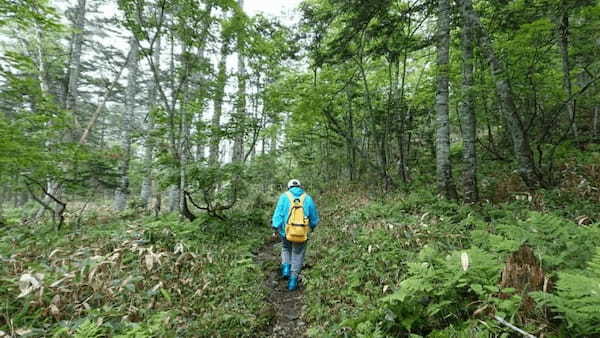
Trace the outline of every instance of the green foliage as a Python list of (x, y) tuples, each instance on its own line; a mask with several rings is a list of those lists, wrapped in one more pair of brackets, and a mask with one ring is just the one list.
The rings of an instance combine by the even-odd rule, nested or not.
[[(566, 274), (581, 276), (587, 284), (594, 280), (589, 272), (581, 272), (595, 251), (599, 232), (597, 226), (580, 226), (560, 216), (560, 206), (543, 214), (530, 210), (534, 207), (526, 200), (516, 200), (511, 203), (468, 206), (441, 199), (429, 190), (416, 190), (409, 193), (388, 194), (384, 199), (363, 190), (351, 187), (335, 193), (329, 192), (321, 198), (328, 201), (323, 210), (330, 222), (317, 230), (311, 245), (319, 249), (309, 250), (309, 262), (317, 263), (306, 271), (306, 318), (312, 325), (308, 333), (313, 336), (336, 336), (344, 333), (356, 336), (395, 336), (413, 334), (436, 337), (457, 336), (483, 337), (509, 334), (510, 330), (496, 322), (490, 314), (498, 315), (531, 332), (541, 325), (535, 315), (524, 321), (521, 312), (523, 295), (510, 288), (501, 289), (499, 285), (502, 270), (507, 257), (526, 242), (541, 259), (543, 269), (549, 277), (558, 276), (559, 280)], [(549, 306), (559, 313), (558, 319), (564, 318), (564, 314), (556, 310), (554, 294), (533, 295), (541, 306)], [(564, 333), (574, 335), (584, 332), (565, 324)], [(570, 312), (583, 314), (586, 310), (579, 312), (571, 304)], [(586, 299), (583, 304), (592, 304), (596, 299)], [(469, 262), (466, 271), (463, 266), (465, 258)], [(556, 295), (566, 295), (559, 289)]]
[(101, 337), (103, 329), (96, 324), (88, 320), (86, 320), (81, 324), (79, 325), (75, 332), (75, 333), (74, 337), (79, 338), (94, 338)]
[(532, 211), (527, 219), (510, 223), (501, 222), (496, 225), (494, 231), (490, 232), (483, 230), (474, 230), (473, 235), (474, 243), (503, 256), (515, 251), (523, 244), (529, 244), (540, 257), (545, 267), (552, 269), (583, 268), (586, 262), (591, 258), (600, 239), (600, 230), (595, 227), (581, 227), (570, 221), (551, 214), (542, 214)]
[[(269, 233), (268, 227), (257, 227), (255, 223), (223, 223), (210, 219), (198, 220), (194, 223), (182, 222), (172, 215), (158, 220), (148, 218), (131, 221), (121, 221), (95, 226), (88, 225), (78, 233), (68, 233), (22, 227), (0, 229), (0, 259), (20, 263), (0, 265), (0, 297), (16, 328), (31, 327), (41, 330), (41, 335), (92, 337), (101, 336), (141, 337), (154, 336), (216, 336), (224, 332), (236, 336), (250, 336), (265, 329), (271, 318), (263, 301), (266, 291), (260, 282), (263, 273), (253, 260), (252, 251), (260, 246)], [(16, 298), (20, 291), (17, 281), (27, 272), (44, 274), (41, 280), (44, 290), (39, 302), (31, 303), (39, 298), (37, 293)], [(9, 332), (8, 323), (0, 321), (0, 330)], [(237, 219), (259, 222), (251, 217), (240, 215)], [(234, 227), (242, 227), (244, 231), (233, 231)]]
[[(475, 248), (464, 251), (452, 251), (444, 257), (433, 249), (426, 247), (419, 254), (416, 261), (408, 263), (407, 278), (402, 281), (394, 293), (381, 299), (384, 305), (385, 323), (390, 331), (405, 330), (409, 332), (426, 332), (431, 329), (444, 327), (451, 322), (468, 318), (470, 312), (474, 310), (473, 305), (482, 306), (477, 300), (480, 299), (497, 306), (498, 313), (513, 312), (508, 315), (514, 314), (518, 308), (519, 302), (514, 300), (507, 302), (502, 302), (493, 296), (500, 291), (497, 286), (501, 264), (496, 256)], [(468, 262), (466, 269), (462, 262), (464, 256)]]
[(600, 302), (600, 249), (597, 248), (586, 269), (572, 272), (559, 272), (556, 287), (556, 292), (551, 294), (540, 292), (533, 294), (534, 298), (541, 304), (550, 306), (555, 313), (557, 319), (562, 319), (566, 321), (566, 328), (579, 336), (587, 336), (600, 334), (600, 328), (598, 324), (600, 321), (600, 312), (598, 305)]

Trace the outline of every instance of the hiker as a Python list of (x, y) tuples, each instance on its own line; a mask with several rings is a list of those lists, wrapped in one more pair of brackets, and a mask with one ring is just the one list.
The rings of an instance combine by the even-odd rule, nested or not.
[(282, 242), (282, 257), (281, 271), (282, 277), (288, 280), (288, 290), (293, 291), (297, 289), (298, 285), (298, 276), (303, 265), (306, 248), (306, 241), (308, 237), (308, 232), (312, 231), (319, 224), (319, 218), (316, 206), (313, 200), (309, 195), (305, 193), (300, 181), (296, 179), (293, 179), (288, 182), (288, 191), (284, 193), (280, 196), (272, 218), (272, 227), (277, 231)]

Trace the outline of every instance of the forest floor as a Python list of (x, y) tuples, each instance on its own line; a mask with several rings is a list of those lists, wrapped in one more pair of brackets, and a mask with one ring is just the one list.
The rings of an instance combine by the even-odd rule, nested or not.
[(268, 302), (272, 307), (274, 311), (274, 317), (269, 337), (300, 337), (305, 336), (307, 325), (301, 318), (303, 308), (304, 290), (301, 283), (298, 290), (291, 292), (287, 290), (287, 281), (282, 278), (279, 272), (281, 245), (279, 241), (275, 240), (271, 240), (260, 249), (255, 258), (256, 264), (262, 267), (265, 275), (265, 286), (269, 291), (268, 298)]

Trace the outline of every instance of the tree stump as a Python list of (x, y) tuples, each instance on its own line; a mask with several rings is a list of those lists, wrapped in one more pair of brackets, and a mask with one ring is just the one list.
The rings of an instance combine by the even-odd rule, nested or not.
[[(535, 301), (527, 294), (532, 291), (548, 291), (552, 286), (550, 280), (546, 277), (539, 261), (535, 256), (533, 251), (528, 245), (523, 245), (509, 257), (503, 270), (500, 287), (505, 288), (514, 288), (522, 295), (522, 302), (520, 310), (521, 314), (525, 316), (533, 311), (535, 307)], [(500, 297), (505, 299), (511, 296), (507, 294), (500, 294)]]

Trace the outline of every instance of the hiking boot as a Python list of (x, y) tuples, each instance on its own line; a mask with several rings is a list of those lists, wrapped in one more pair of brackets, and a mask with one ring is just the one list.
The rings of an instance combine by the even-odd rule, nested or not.
[(291, 273), (291, 264), (282, 264), (281, 268), (281, 272), (282, 276), (284, 279), (288, 279), (290, 277)]
[(297, 289), (298, 287), (298, 277), (296, 276), (291, 276), (288, 282), (288, 289), (289, 291), (293, 291)]

